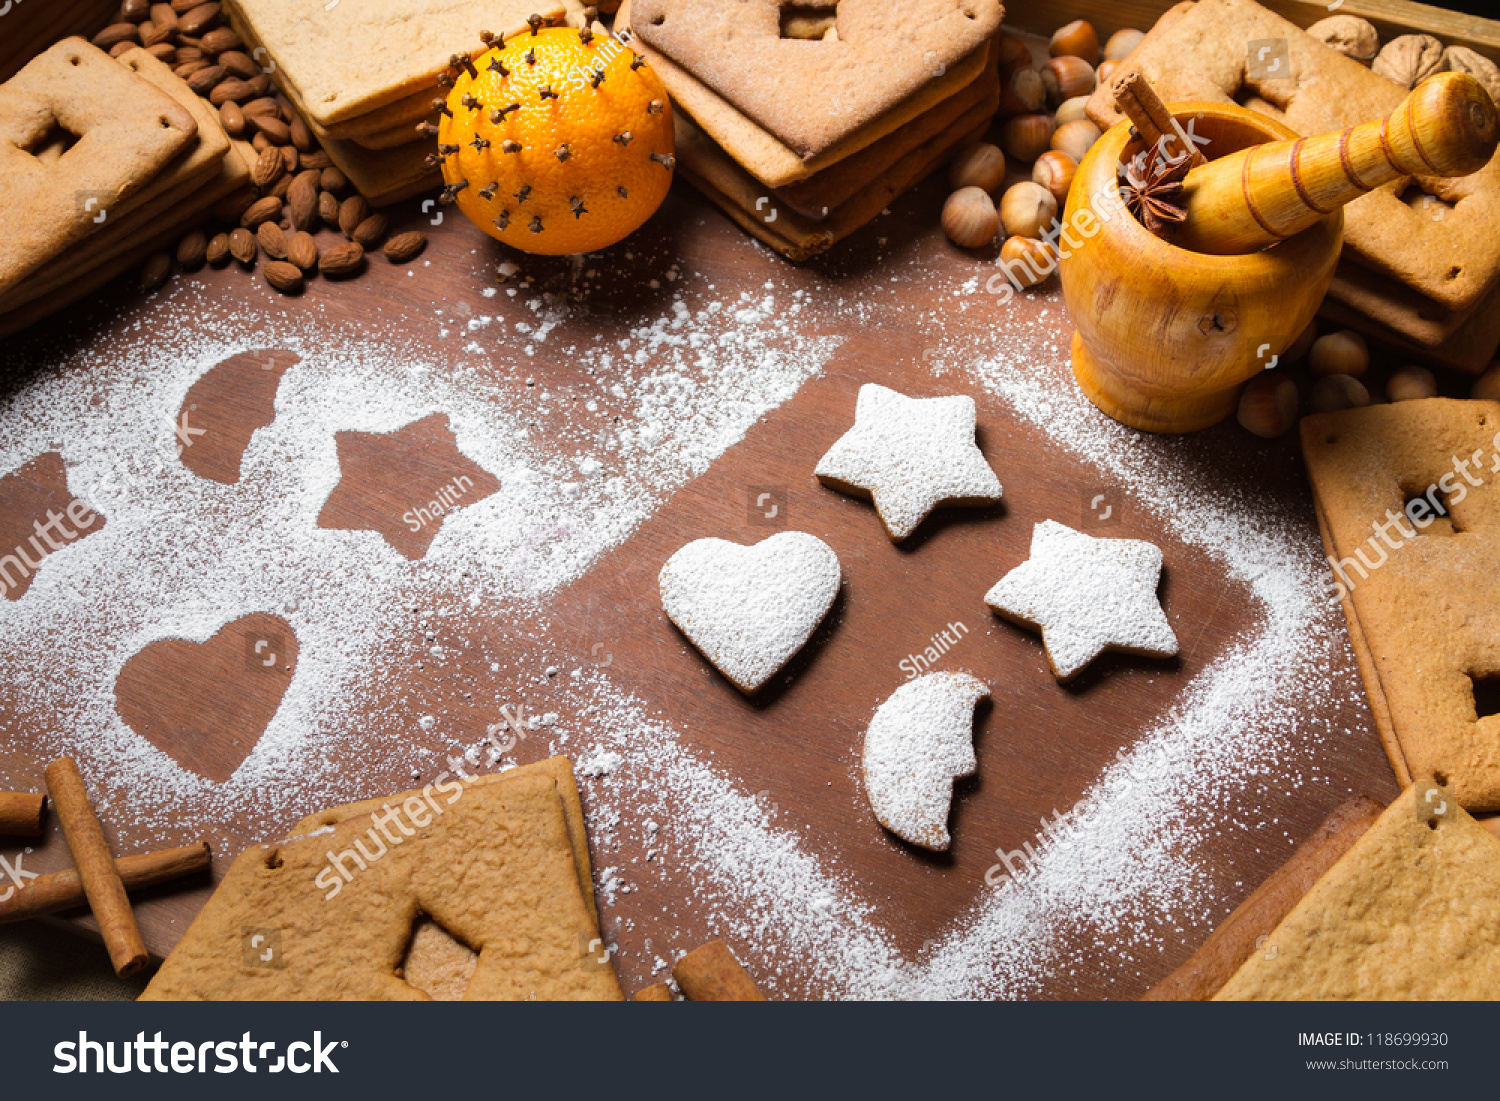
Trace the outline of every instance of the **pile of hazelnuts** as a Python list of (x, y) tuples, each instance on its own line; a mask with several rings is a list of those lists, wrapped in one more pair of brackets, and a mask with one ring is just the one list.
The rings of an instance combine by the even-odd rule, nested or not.
[[(1102, 132), (1085, 114), (1086, 103), (1101, 82), (1107, 82), (1145, 35), (1137, 29), (1119, 30), (1102, 47), (1091, 23), (1079, 19), (1057, 30), (1049, 44), (1049, 61), (1037, 68), (1028, 45), (1017, 36), (1003, 33), (1000, 44), (1001, 120), (999, 144), (980, 143), (961, 149), (949, 168), (949, 185), (954, 189), (943, 208), (942, 227), (953, 242), (963, 248), (984, 248), (1003, 234), (999, 257), (1025, 286), (1040, 285), (1056, 267), (1056, 245), (1045, 237), (1064, 207), (1078, 166)], [(1006, 189), (997, 208), (992, 196), (1004, 183), (1008, 166), (1030, 166), (1031, 179)]]
[[(1325, 413), (1366, 406), (1378, 401), (1381, 394), (1390, 403), (1436, 397), (1439, 383), (1433, 372), (1422, 366), (1408, 364), (1371, 370), (1372, 357), (1365, 338), (1351, 329), (1320, 333), (1317, 323), (1313, 321), (1286, 352), (1279, 357), (1277, 368), (1261, 372), (1246, 385), (1239, 400), (1238, 421), (1245, 429), (1262, 438), (1275, 438), (1288, 433), (1304, 413)], [(1500, 400), (1500, 360), (1474, 379), (1469, 395), (1475, 399)]]

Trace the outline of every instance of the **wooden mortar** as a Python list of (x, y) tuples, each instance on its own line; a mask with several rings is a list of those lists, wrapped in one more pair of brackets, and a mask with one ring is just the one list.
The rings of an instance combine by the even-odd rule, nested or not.
[[(1077, 238), (1098, 231), (1060, 261), (1060, 275), (1067, 306), (1077, 328), (1072, 347), (1074, 374), (1087, 397), (1111, 417), (1140, 430), (1181, 433), (1209, 427), (1234, 412), (1240, 385), (1285, 352), (1314, 317), (1329, 286), (1342, 248), (1342, 209), (1271, 248), (1246, 255), (1209, 255), (1179, 248), (1152, 234), (1127, 208), (1118, 188), (1120, 166), (1143, 150), (1128, 121), (1117, 124), (1094, 145), (1075, 176), (1063, 221)], [(1294, 131), (1271, 119), (1235, 105), (1203, 102), (1170, 105), (1172, 115), (1210, 143), (1202, 148), (1212, 161), (1253, 145), (1298, 138)]]

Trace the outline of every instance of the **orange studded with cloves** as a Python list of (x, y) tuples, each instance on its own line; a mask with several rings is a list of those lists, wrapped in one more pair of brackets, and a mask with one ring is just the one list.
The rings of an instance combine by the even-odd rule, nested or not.
[(611, 35), (562, 27), (545, 27), (534, 16), (531, 27), (501, 42), (493, 35), (481, 35), (490, 49), (476, 59), (454, 56), (452, 85), (445, 100), (435, 100), (439, 160), (446, 185), (442, 196), (493, 237), (525, 252), (554, 255), (588, 252), (614, 244), (642, 225), (666, 198), (675, 166), (671, 105), (664, 87), (644, 59)]

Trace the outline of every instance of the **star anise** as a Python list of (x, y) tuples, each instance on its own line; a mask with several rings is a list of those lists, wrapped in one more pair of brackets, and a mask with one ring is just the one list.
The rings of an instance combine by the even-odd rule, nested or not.
[(1185, 221), (1186, 211), (1180, 200), (1186, 157), (1180, 156), (1172, 159), (1154, 158), (1148, 168), (1143, 154), (1126, 165), (1125, 180), (1120, 186), (1121, 195), (1130, 211), (1155, 235), (1163, 236), (1170, 226)]

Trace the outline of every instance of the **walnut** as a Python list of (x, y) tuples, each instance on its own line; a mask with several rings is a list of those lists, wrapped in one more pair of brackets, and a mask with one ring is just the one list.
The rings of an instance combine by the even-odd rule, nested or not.
[(1378, 32), (1367, 20), (1351, 15), (1336, 15), (1317, 22), (1307, 29), (1309, 34), (1337, 51), (1368, 65), (1376, 56), (1380, 49)]
[(1471, 49), (1464, 47), (1449, 47), (1444, 54), (1447, 67), (1450, 71), (1465, 73), (1471, 75), (1485, 87), (1493, 101), (1500, 107), (1500, 68), (1495, 62)]
[(1374, 72), (1410, 89), (1429, 77), (1445, 70), (1444, 46), (1436, 39), (1428, 35), (1413, 34), (1401, 36), (1390, 41), (1379, 53), (1371, 67)]

